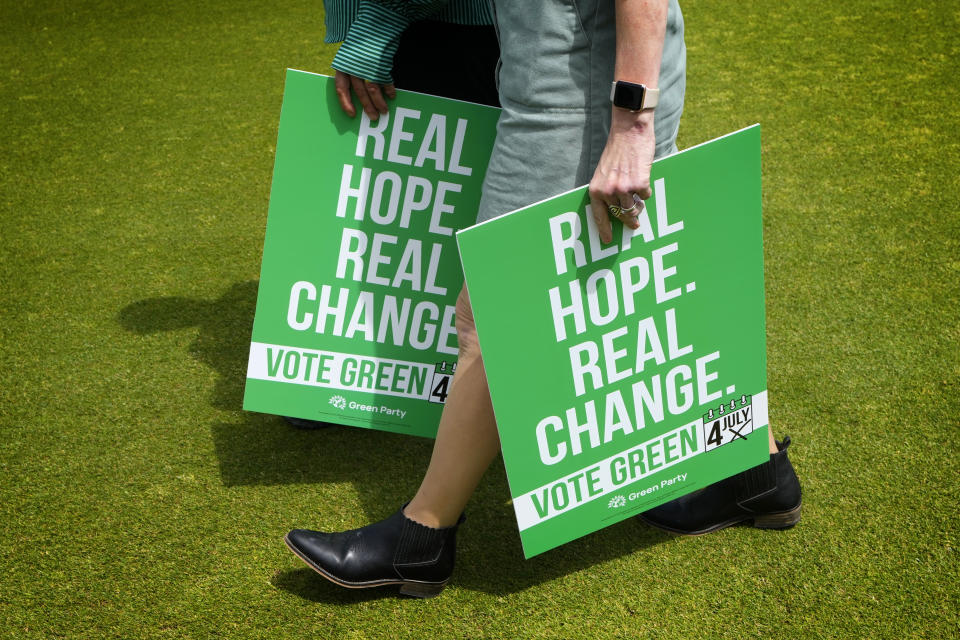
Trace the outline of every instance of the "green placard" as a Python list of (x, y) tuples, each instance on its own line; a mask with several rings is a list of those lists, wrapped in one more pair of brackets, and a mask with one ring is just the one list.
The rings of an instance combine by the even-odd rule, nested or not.
[(768, 454), (765, 331), (761, 212), (760, 129), (757, 125), (655, 162), (651, 177), (653, 196), (646, 202), (639, 230), (631, 232), (614, 222), (614, 242), (602, 246), (591, 215), (586, 186), (459, 232), (458, 243), (476, 320), (524, 552), (527, 558), (766, 461)]
[(435, 435), (446, 392), (458, 359), (453, 307), (463, 281), (455, 243), (455, 232), (475, 223), (482, 182), (492, 147), (499, 109), (399, 90), (388, 114), (373, 123), (364, 115), (351, 119), (340, 110), (332, 78), (288, 69), (282, 108), (261, 273), (244, 398), (243, 409), (431, 437)]

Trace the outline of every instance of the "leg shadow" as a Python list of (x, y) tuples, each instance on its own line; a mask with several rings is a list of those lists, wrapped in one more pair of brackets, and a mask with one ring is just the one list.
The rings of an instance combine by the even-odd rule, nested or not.
[(650, 548), (672, 538), (669, 534), (644, 524), (636, 518), (628, 519), (526, 560), (524, 556), (513, 508), (509, 501), (509, 489), (502, 461), (497, 461), (490, 469), (468, 508), (468, 519), (458, 533), (458, 558), (452, 583), (467, 589), (503, 596), (628, 555), (649, 552)]

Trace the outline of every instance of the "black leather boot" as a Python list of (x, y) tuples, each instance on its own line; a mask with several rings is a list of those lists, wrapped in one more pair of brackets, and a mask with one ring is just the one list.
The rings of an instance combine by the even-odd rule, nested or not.
[(334, 583), (349, 588), (365, 588), (396, 584), (400, 585), (400, 594), (423, 598), (434, 597), (442, 591), (452, 574), (454, 564), (456, 532), (464, 517), (454, 526), (436, 529), (422, 525), (406, 517), (402, 509), (388, 519), (354, 530), (337, 533), (326, 533), (300, 529), (289, 532), (285, 537), (286, 545), (313, 569)]
[(743, 522), (751, 522), (753, 527), (771, 529), (787, 529), (799, 522), (801, 514), (801, 489), (799, 481), (787, 455), (790, 438), (786, 437), (782, 443), (777, 442), (779, 452), (771, 455), (767, 462), (643, 513), (639, 517), (649, 524), (671, 532), (686, 535), (701, 535)]

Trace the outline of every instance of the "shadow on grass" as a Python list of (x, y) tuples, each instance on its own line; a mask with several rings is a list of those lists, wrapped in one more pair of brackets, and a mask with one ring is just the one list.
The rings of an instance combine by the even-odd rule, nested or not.
[(672, 538), (668, 534), (648, 526), (633, 518), (611, 526), (529, 559), (524, 558), (513, 507), (509, 502), (510, 493), (502, 461), (497, 460), (491, 467), (468, 507), (468, 519), (458, 534), (457, 566), (451, 584), (456, 587), (498, 595), (508, 595), (633, 553), (645, 553), (650, 547)]
[[(195, 327), (200, 331), (188, 353), (219, 374), (210, 398), (213, 407), (239, 412), (239, 422), (212, 424), (211, 432), (224, 486), (348, 483), (354, 486), (370, 523), (389, 516), (414, 493), (429, 460), (433, 440), (373, 430), (335, 426), (314, 430), (294, 429), (277, 416), (240, 411), (258, 282), (250, 281), (234, 284), (217, 300), (201, 300), (182, 297), (153, 298), (135, 302), (122, 309), (117, 320), (126, 329), (139, 335)], [(500, 461), (494, 463), (467, 508), (468, 520), (458, 535), (458, 564), (451, 586), (498, 595), (513, 593), (625, 555), (640, 552), (668, 538), (665, 534), (630, 519), (528, 560), (524, 560), (503, 465)], [(353, 590), (340, 588), (306, 569), (282, 572), (273, 578), (274, 585), (308, 600), (348, 604), (397, 595), (396, 588)], [(308, 521), (291, 523), (291, 527), (322, 528), (320, 524)]]
[(258, 281), (247, 281), (234, 284), (217, 300), (205, 300), (176, 296), (151, 298), (135, 302), (123, 308), (118, 315), (119, 324), (127, 330), (140, 335), (198, 327), (198, 336), (189, 349), (190, 355), (219, 373), (211, 398), (211, 405), (220, 409), (237, 410), (241, 407), (245, 374), (258, 286)]
[(336, 426), (315, 430), (294, 429), (277, 416), (241, 411), (250, 337), (256, 305), (258, 281), (235, 283), (214, 301), (175, 296), (144, 299), (124, 307), (118, 315), (118, 322), (127, 330), (140, 335), (197, 327), (197, 337), (189, 348), (189, 355), (218, 373), (210, 398), (212, 407), (236, 412), (240, 422), (213, 424), (211, 430), (223, 482), (227, 486), (287, 484), (354, 481), (360, 485), (402, 485), (396, 475), (407, 472), (411, 484), (428, 459), (432, 441), (378, 431)]
[(370, 516), (387, 517), (409, 496), (411, 484), (415, 490), (432, 450), (432, 440), (366, 429), (336, 426), (312, 430), (294, 429), (277, 416), (249, 413), (238, 423), (213, 424), (212, 435), (223, 483), (228, 486), (305, 484), (352, 482), (362, 494), (374, 494), (379, 497), (371, 507)]
[(279, 572), (269, 581), (276, 587), (310, 601), (320, 603), (355, 604), (392, 597), (398, 595), (396, 586), (365, 589), (349, 589), (336, 586), (309, 568), (304, 568)]

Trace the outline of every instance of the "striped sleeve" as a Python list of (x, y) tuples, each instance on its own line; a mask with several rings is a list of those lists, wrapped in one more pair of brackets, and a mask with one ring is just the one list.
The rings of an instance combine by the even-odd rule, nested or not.
[(334, 69), (378, 83), (391, 83), (393, 60), (403, 31), (415, 20), (434, 19), (465, 25), (483, 25), (492, 23), (487, 0), (326, 0), (326, 42), (343, 42), (332, 63)]
[(392, 71), (393, 61), (401, 35), (412, 20), (407, 16), (389, 9), (375, 2), (361, 2), (356, 17), (334, 59), (332, 65), (334, 69), (371, 81), (381, 83), (392, 82)]
[[(427, 16), (435, 20), (463, 25), (492, 25), (492, 16), (489, 0), (450, 0), (446, 3), (441, 0), (425, 0), (429, 4), (424, 8), (424, 0), (415, 1), (410, 5), (403, 3), (399, 5), (393, 0), (380, 0), (380, 4), (389, 9), (405, 14), (411, 8), (422, 17)], [(325, 12), (325, 42), (330, 43), (341, 42), (345, 40), (351, 26), (357, 17), (360, 0), (324, 0)]]
[(358, 0), (324, 0), (325, 18), (325, 33), (324, 42), (329, 43), (342, 42), (346, 37), (352, 24), (356, 18), (358, 10)]

